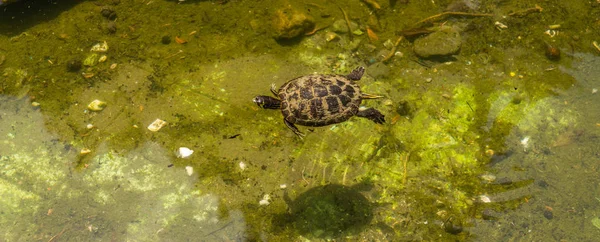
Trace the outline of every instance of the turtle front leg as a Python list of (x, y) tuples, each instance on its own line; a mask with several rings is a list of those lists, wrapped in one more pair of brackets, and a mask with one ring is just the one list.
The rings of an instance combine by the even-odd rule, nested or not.
[(365, 71), (365, 68), (361, 66), (355, 69), (348, 75), (347, 76), (348, 79), (358, 81), (356, 80), (360, 80), (363, 75)]
[(285, 119), (284, 118), (284, 122), (289, 129), (290, 129), (301, 139), (306, 135), (301, 132), (299, 130), (294, 124), (290, 122)]
[(384, 115), (382, 114), (377, 110), (373, 108), (369, 108), (364, 110), (359, 111), (356, 115), (359, 117), (367, 118), (368, 119), (378, 124), (382, 124), (385, 122)]

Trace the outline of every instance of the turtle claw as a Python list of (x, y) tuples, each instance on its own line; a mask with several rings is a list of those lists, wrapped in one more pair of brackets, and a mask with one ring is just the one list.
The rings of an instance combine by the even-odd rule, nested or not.
[(278, 95), (277, 88), (275, 83), (272, 83), (270, 89), (273, 94), (277, 97)]
[(284, 119), (284, 122), (289, 129), (290, 129), (302, 140), (305, 135), (304, 133), (300, 132), (298, 128), (292, 123)]

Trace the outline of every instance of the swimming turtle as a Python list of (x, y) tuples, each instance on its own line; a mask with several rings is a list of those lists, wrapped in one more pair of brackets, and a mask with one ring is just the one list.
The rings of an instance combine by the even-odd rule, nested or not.
[(371, 99), (380, 98), (380, 96), (362, 93), (356, 81), (360, 80), (365, 71), (364, 67), (358, 67), (347, 75), (329, 75), (315, 74), (298, 77), (289, 81), (284, 84), (277, 90), (273, 83), (271, 87), (271, 92), (277, 97), (265, 96), (257, 96), (252, 100), (260, 107), (266, 109), (280, 109), (283, 115), (285, 124), (297, 135), (301, 138), (305, 135), (297, 129), (296, 124), (306, 126), (318, 127), (343, 122), (354, 116), (367, 118), (378, 124), (384, 123), (384, 114), (373, 108), (360, 109), (360, 105), (363, 99)]

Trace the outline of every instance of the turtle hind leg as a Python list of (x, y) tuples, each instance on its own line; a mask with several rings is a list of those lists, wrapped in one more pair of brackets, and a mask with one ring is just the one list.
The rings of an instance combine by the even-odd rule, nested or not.
[(301, 139), (306, 135), (299, 131), (299, 130), (294, 124), (284, 119), (284, 122), (289, 129), (290, 129)]
[(364, 110), (359, 111), (356, 115), (359, 117), (367, 118), (368, 119), (378, 124), (383, 124), (385, 121), (385, 116), (382, 114), (377, 110), (373, 108), (369, 108)]
[(360, 80), (364, 73), (365, 69), (364, 67), (360, 66), (355, 69), (348, 75), (347, 76), (348, 79), (353, 80)]

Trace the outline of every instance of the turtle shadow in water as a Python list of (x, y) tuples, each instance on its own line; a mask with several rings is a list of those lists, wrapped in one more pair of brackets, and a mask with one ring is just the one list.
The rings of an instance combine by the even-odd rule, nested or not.
[(364, 195), (359, 192), (361, 189), (356, 186), (350, 187), (338, 184), (329, 184), (322, 186), (314, 187), (301, 194), (293, 201), (285, 193), (285, 198), (289, 208), (289, 213), (278, 215), (274, 224), (284, 227), (291, 227), (300, 234), (308, 238), (333, 239), (346, 235), (357, 234), (361, 232), (371, 221), (373, 217), (373, 206)]

